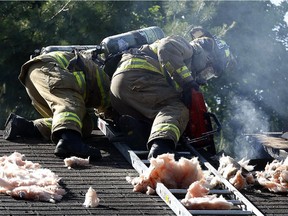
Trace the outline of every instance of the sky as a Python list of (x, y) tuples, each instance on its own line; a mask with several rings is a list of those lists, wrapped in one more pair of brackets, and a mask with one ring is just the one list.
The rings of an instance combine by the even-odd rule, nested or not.
[[(288, 0), (270, 0), (271, 3), (277, 6), (278, 6), (283, 2)], [(283, 19), (287, 24), (288, 26), (288, 12), (287, 12), (284, 17)]]
[(285, 0), (271, 0), (269, 1), (275, 5), (279, 6), (281, 3), (282, 2)]
[[(234, 111), (232, 120), (229, 122), (229, 126), (234, 127), (235, 133), (234, 142), (229, 144), (229, 149), (225, 149), (235, 158), (239, 160), (243, 158), (250, 159), (255, 159), (267, 157), (267, 152), (263, 149), (263, 145), (252, 136), (248, 134), (259, 134), (267, 132), (271, 130), (269, 123), (269, 119), (261, 109), (250, 100), (236, 96), (231, 99), (232, 111)], [(284, 105), (285, 109), (284, 107), (282, 110), (283, 104), (277, 106), (273, 97), (266, 93), (267, 97), (265, 100), (266, 105), (270, 104), (273, 109), (277, 110), (278, 114), (283, 115), (283, 112), (287, 111), (287, 106)], [(277, 88), (277, 92), (279, 97), (287, 97), (287, 91), (284, 79), (282, 85), (278, 84)], [(276, 6), (280, 6), (283, 1), (288, 2), (288, 0), (270, 0), (270, 2)], [(288, 11), (282, 19), (288, 24)], [(251, 89), (256, 88), (251, 81)], [(258, 80), (255, 81), (259, 83), (259, 79), (261, 79), (261, 74)], [(263, 76), (265, 79), (270, 74)], [(259, 97), (263, 91), (259, 92)], [(273, 131), (273, 128), (271, 132), (279, 132), (277, 131)], [(262, 46), (262, 43), (259, 45)]]

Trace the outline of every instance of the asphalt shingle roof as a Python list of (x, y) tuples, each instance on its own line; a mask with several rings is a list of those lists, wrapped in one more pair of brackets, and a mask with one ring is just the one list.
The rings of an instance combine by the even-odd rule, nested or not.
[[(126, 176), (138, 176), (138, 174), (133, 168), (115, 148), (102, 135), (96, 135), (86, 140), (89, 144), (97, 146), (101, 150), (103, 157), (102, 161), (94, 162), (88, 167), (76, 169), (68, 169), (64, 164), (63, 160), (56, 157), (53, 153), (55, 145), (51, 143), (45, 143), (35, 140), (18, 140), (14, 142), (3, 140), (2, 135), (2, 131), (0, 131), (0, 156), (12, 154), (15, 151), (25, 155), (26, 159), (30, 161), (40, 163), (43, 168), (48, 168), (62, 178), (61, 184), (67, 191), (67, 193), (60, 202), (56, 203), (41, 202), (22, 200), (16, 200), (7, 195), (0, 194), (0, 215), (88, 215), (175, 215), (171, 209), (156, 195), (154, 196), (133, 192), (133, 186), (126, 181)], [(99, 206), (95, 208), (87, 208), (82, 206), (85, 199), (85, 194), (91, 185), (96, 191), (100, 200)]]

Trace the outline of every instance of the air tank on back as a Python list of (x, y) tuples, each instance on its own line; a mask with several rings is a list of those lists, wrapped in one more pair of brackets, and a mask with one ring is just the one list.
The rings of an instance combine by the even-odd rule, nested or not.
[(161, 28), (160, 28), (156, 26), (152, 26), (152, 27), (143, 28), (138, 30), (130, 31), (129, 32), (111, 36), (105, 38), (100, 44), (104, 50), (105, 55), (106, 57), (110, 54), (115, 54), (122, 51), (126, 50), (130, 48), (137, 48), (145, 44), (150, 44), (156, 41), (157, 40), (165, 37), (165, 35)]

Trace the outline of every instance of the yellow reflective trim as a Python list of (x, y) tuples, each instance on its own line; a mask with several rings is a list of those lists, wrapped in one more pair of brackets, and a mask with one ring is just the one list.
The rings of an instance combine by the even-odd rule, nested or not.
[(63, 112), (58, 114), (53, 117), (53, 123), (52, 123), (53, 125), (61, 123), (67, 121), (73, 121), (75, 122), (80, 126), (78, 127), (82, 128), (82, 123), (78, 115), (74, 113), (70, 112)]
[(180, 131), (178, 127), (176, 125), (167, 123), (162, 123), (164, 124), (159, 124), (156, 126), (152, 128), (152, 134), (153, 132), (166, 131), (171, 131), (176, 135), (177, 141), (179, 140), (180, 136)]
[(69, 63), (69, 62), (63, 54), (64, 53), (58, 52), (53, 52), (46, 54), (49, 55), (54, 58), (55, 58), (58, 63), (60, 64), (61, 68), (65, 69), (68, 65)]
[(98, 86), (100, 91), (101, 99), (101, 106), (106, 107), (109, 105), (110, 101), (109, 102), (109, 97), (103, 86), (103, 84), (107, 82), (107, 80), (105, 76), (104, 75), (104, 71), (101, 69), (96, 68), (96, 78)]
[(56, 56), (59, 60), (60, 61), (61, 61), (64, 66), (65, 69), (68, 65), (69, 63), (69, 62), (63, 54), (59, 52), (58, 53), (57, 51)]
[(230, 50), (228, 49), (226, 49), (225, 52), (226, 57), (229, 57), (230, 55)]
[(174, 85), (177, 92), (180, 88), (180, 85), (176, 82), (174, 80)]
[(157, 54), (160, 41), (161, 40), (156, 40), (155, 42), (149, 45), (149, 48), (156, 54)]
[(85, 100), (86, 96), (86, 84), (85, 75), (83, 71), (74, 71), (73, 74), (74, 75), (79, 86), (81, 90), (82, 94)]
[(76, 72), (73, 72), (73, 74), (75, 77), (78, 84), (81, 89), (82, 89), (83, 84), (82, 83), (80, 75), (79, 76), (78, 72), (74, 71)]
[(137, 58), (133, 58), (128, 60), (127, 60), (120, 65), (117, 69), (117, 72), (119, 72), (131, 69), (143, 69), (159, 73), (161, 73), (161, 71), (152, 65), (148, 63), (145, 59)]
[(187, 73), (183, 73), (182, 76), (184, 79), (191, 76), (191, 73), (189, 72), (185, 72)]
[(185, 79), (186, 78), (191, 76), (191, 74), (187, 67), (188, 66), (184, 66), (176, 70), (176, 71), (181, 77)]
[(174, 68), (171, 64), (170, 62), (167, 62), (164, 66), (169, 74), (172, 76), (175, 69)]
[(149, 45), (150, 49), (157, 55), (158, 51), (158, 43), (156, 43), (154, 42), (153, 44)]
[(47, 127), (51, 129), (52, 127), (52, 118), (44, 118), (44, 122)]

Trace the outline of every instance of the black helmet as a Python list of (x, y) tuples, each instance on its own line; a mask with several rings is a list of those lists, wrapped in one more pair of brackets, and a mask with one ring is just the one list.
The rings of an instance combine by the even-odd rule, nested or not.
[(215, 55), (216, 59), (214, 67), (215, 67), (216, 71), (218, 76), (222, 74), (224, 72), (229, 72), (233, 71), (236, 65), (236, 61), (234, 57), (229, 48), (229, 47), (225, 41), (215, 36), (213, 36), (216, 45), (215, 48)]
[(213, 64), (214, 69), (215, 67), (216, 76), (220, 75), (224, 72), (228, 72), (233, 71), (236, 66), (236, 61), (227, 44), (225, 41), (213, 35), (202, 27), (198, 26), (199, 27), (195, 27), (190, 31), (190, 35), (192, 39), (190, 43), (190, 45), (192, 41), (196, 39), (201, 45), (205, 50), (210, 51), (214, 48), (215, 56), (215, 61)]
[(194, 27), (190, 32), (190, 35), (192, 39), (193, 40), (197, 38), (205, 37), (212, 38), (213, 38), (212, 34), (203, 28), (204, 27), (199, 26), (198, 27)]

